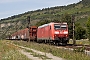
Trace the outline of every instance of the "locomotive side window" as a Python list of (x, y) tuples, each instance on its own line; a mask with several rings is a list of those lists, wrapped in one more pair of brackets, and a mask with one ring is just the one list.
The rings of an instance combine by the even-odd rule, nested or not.
[(51, 27), (50, 25), (50, 29), (51, 31)]

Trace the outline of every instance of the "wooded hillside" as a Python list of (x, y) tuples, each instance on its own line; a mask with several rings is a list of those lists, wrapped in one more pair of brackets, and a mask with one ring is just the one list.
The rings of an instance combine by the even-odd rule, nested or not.
[(31, 18), (31, 25), (36, 25), (37, 26), (41, 25), (45, 23), (47, 23), (51, 21), (59, 21), (60, 22), (65, 21), (69, 18), (67, 17), (68, 15), (70, 20), (71, 18), (70, 17), (71, 15), (75, 15), (75, 23), (79, 23), (80, 25), (85, 27), (85, 26), (87, 19), (90, 15), (90, 0), (83, 0), (77, 3), (72, 4), (65, 6), (59, 6), (46, 8), (40, 9), (34, 11), (30, 11), (20, 14), (5, 18), (6, 19), (1, 19), (0, 22), (1, 27), (0, 28), (0, 36), (4, 36), (2, 35), (8, 36), (8, 35), (13, 33), (14, 32), (18, 30), (23, 29), (27, 27), (27, 16), (30, 16)]

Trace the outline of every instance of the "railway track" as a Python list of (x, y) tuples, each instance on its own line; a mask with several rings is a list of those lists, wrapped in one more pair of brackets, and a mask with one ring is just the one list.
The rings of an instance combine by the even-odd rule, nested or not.
[(85, 45), (79, 44), (75, 45), (71, 44), (69, 44), (64, 47), (68, 48), (72, 48), (74, 49), (83, 48), (85, 50), (90, 51), (90, 45)]
[(81, 52), (85, 53), (85, 54), (90, 56), (90, 45), (85, 45), (79, 44), (75, 45), (71, 44), (67, 44), (66, 46), (62, 46), (60, 45), (55, 47), (68, 50), (76, 52)]
[(77, 44), (76, 45), (70, 44), (66, 44), (68, 45), (59, 45), (55, 47), (60, 48), (58, 47), (63, 48), (67, 48), (76, 49), (83, 48), (85, 50), (90, 51), (90, 45)]

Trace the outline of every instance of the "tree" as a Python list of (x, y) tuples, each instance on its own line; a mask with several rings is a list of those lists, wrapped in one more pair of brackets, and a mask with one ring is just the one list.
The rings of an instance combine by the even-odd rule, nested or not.
[(68, 24), (69, 34), (69, 38), (73, 38), (73, 27), (71, 19), (71, 15), (66, 13), (66, 14), (63, 15), (61, 19), (63, 23), (64, 22), (67, 22)]
[(61, 19), (63, 23), (64, 22), (67, 22), (68, 24), (68, 26), (71, 22), (71, 15), (66, 13), (66, 14), (63, 15)]
[(82, 39), (87, 38), (85, 37), (86, 31), (86, 29), (79, 25), (81, 24), (77, 23), (76, 25), (75, 32), (75, 38), (79, 40)]
[(40, 26), (44, 24), (50, 23), (50, 20), (42, 20), (44, 21), (40, 21), (36, 23), (36, 26)]
[(90, 19), (89, 17), (87, 22), (86, 23), (87, 27), (87, 31), (89, 42), (90, 40)]

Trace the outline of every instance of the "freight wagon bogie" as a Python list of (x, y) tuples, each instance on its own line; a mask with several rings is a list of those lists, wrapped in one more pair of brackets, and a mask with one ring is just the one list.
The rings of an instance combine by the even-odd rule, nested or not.
[(69, 38), (64, 38), (56, 37), (54, 43), (57, 44), (65, 45), (69, 42)]

